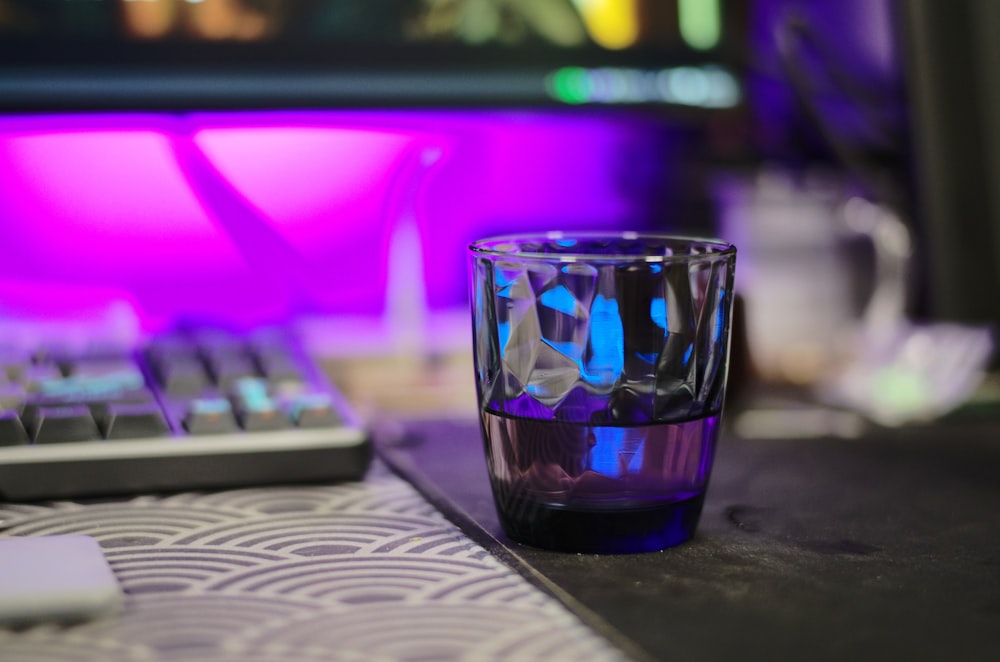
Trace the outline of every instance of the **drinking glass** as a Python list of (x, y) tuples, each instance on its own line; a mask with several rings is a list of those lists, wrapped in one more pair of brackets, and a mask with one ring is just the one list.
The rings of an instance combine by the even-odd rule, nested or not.
[(551, 233), (483, 239), (469, 245), (475, 374), (482, 434), (494, 501), (502, 527), (512, 540), (539, 547), (573, 552), (626, 553), (658, 550), (687, 541), (697, 528), (715, 452), (726, 388), (736, 248), (722, 241), (646, 233)]

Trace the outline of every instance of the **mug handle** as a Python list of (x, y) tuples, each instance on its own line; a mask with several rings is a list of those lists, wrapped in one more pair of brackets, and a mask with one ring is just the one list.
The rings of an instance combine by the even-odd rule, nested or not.
[(876, 351), (892, 341), (907, 322), (906, 308), (909, 292), (909, 280), (912, 252), (912, 240), (910, 230), (895, 212), (886, 207), (858, 197), (852, 197), (843, 204), (840, 215), (844, 226), (852, 233), (866, 238), (873, 246), (875, 258), (874, 284), (861, 317), (861, 330), (864, 337)]

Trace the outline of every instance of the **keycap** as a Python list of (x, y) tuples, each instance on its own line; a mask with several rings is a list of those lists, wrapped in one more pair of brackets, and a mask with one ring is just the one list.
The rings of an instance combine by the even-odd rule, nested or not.
[(21, 377), (20, 382), (28, 392), (38, 392), (47, 386), (57, 382), (61, 382), (64, 378), (62, 371), (58, 366), (52, 363), (46, 363), (38, 365), (32, 365), (26, 366)]
[(243, 429), (249, 431), (256, 431), (285, 429), (291, 427), (291, 422), (286, 413), (269, 394), (269, 385), (266, 380), (259, 378), (243, 378), (235, 381), (231, 388), (232, 398), (238, 422)]
[(157, 381), (166, 392), (172, 395), (193, 395), (202, 392), (209, 384), (209, 378), (202, 363), (199, 359), (188, 356), (180, 356), (172, 359), (164, 358), (156, 369)]
[(256, 367), (248, 356), (239, 354), (209, 356), (206, 360), (208, 369), (219, 389), (225, 392), (229, 391), (232, 384), (239, 379), (257, 376)]
[(159, 369), (161, 362), (181, 359), (197, 359), (199, 355), (196, 346), (188, 339), (182, 336), (171, 335), (158, 336), (147, 345), (144, 352), (146, 358), (155, 369)]
[(134, 361), (131, 357), (134, 346), (121, 340), (111, 339), (89, 339), (75, 356), (79, 359), (86, 360), (121, 359), (127, 361)]
[(292, 420), (299, 428), (307, 428), (326, 427), (339, 425), (341, 421), (333, 406), (332, 399), (325, 393), (309, 393), (294, 397), (290, 402), (289, 413)]
[(103, 405), (100, 410), (100, 414), (96, 416), (99, 427), (105, 439), (145, 438), (163, 436), (170, 431), (159, 405), (155, 402), (137, 403), (125, 403), (115, 402)]
[(191, 401), (188, 411), (184, 419), (184, 427), (192, 435), (225, 433), (237, 430), (236, 421), (233, 414), (232, 406), (229, 400), (222, 398), (200, 398)]
[(288, 352), (290, 348), (298, 344), (294, 336), (286, 328), (276, 327), (261, 327), (253, 330), (246, 338), (246, 345), (252, 352), (257, 353), (269, 350)]
[(193, 344), (197, 346), (205, 357), (226, 354), (240, 354), (244, 352), (244, 344), (240, 337), (233, 333), (222, 329), (212, 329), (200, 328), (191, 332), (189, 336)]
[(37, 346), (31, 351), (30, 356), (31, 362), (38, 365), (54, 364), (58, 358), (70, 353), (65, 347), (54, 345)]
[(22, 385), (17, 383), (4, 383), (0, 385), (0, 409), (18, 409), (26, 402), (28, 395), (26, 391)]
[(5, 410), (0, 410), (0, 446), (22, 445), (28, 441), (28, 436), (18, 413), (16, 410), (9, 409)]
[(89, 407), (85, 405), (64, 405), (60, 406), (36, 406), (23, 420), (31, 438), (37, 443), (53, 443), (87, 441), (99, 439), (100, 434)]
[(272, 400), (268, 398), (262, 399), (252, 399), (241, 402), (237, 408), (237, 418), (242, 428), (247, 431), (258, 431), (286, 429), (291, 427), (291, 422), (287, 414)]
[(230, 389), (231, 394), (236, 398), (268, 398), (270, 390), (268, 382), (264, 379), (257, 377), (245, 377), (234, 380)]
[(36, 389), (40, 397), (61, 397), (65, 399), (93, 400), (98, 398), (113, 399), (119, 394), (131, 392), (144, 388), (145, 381), (141, 372), (133, 369), (91, 375), (83, 374), (77, 374), (57, 380), (49, 380), (40, 383)]
[(118, 379), (139, 379), (141, 384), (142, 373), (135, 361), (125, 355), (116, 357), (94, 357), (82, 358), (66, 362), (66, 373), (68, 377), (114, 377)]
[(30, 363), (30, 355), (26, 352), (17, 348), (8, 346), (0, 346), (0, 376), (5, 376), (8, 380), (17, 382), (21, 380), (25, 369)]
[(256, 359), (260, 374), (272, 382), (279, 383), (289, 382), (300, 383), (304, 381), (301, 371), (287, 355), (281, 353), (265, 352), (257, 355)]
[(22, 406), (22, 418), (30, 418), (38, 407), (46, 406), (50, 407), (76, 405), (84, 405), (89, 407), (94, 418), (98, 420), (105, 414), (107, 406), (112, 403), (125, 404), (156, 404), (156, 399), (153, 393), (146, 387), (127, 391), (120, 391), (77, 393), (50, 395), (31, 394)]

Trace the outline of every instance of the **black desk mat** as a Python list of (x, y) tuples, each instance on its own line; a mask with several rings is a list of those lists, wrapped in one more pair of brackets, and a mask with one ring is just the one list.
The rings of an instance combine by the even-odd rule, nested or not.
[(1000, 425), (921, 428), (883, 432), (860, 439), (746, 440), (726, 436), (720, 445), (699, 532), (691, 542), (662, 552), (621, 556), (567, 554), (534, 549), (511, 542), (502, 534), (493, 509), (477, 424), (473, 421), (408, 422), (405, 434), (382, 439), (377, 446), (388, 463), (476, 541), (562, 601), (590, 625), (637, 659), (710, 660), (1000, 659)]

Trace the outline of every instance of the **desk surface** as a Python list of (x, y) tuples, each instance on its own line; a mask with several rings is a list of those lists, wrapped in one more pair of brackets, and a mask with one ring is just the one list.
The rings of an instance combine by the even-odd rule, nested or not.
[(1000, 425), (955, 425), (873, 432), (858, 439), (745, 440), (727, 436), (721, 441), (699, 530), (692, 542), (660, 553), (614, 556), (561, 554), (517, 545), (503, 536), (492, 507), (476, 426), (434, 424), (381, 448), (385, 457), (487, 549), (559, 598), (610, 639), (636, 645), (654, 659), (707, 660), (883, 660), (1000, 659)]
[(561, 554), (517, 546), (500, 533), (490, 499), (478, 431), (474, 423), (440, 422), (408, 425), (406, 433), (379, 445), (386, 461), (412, 482), (401, 480), (377, 460), (365, 482), (344, 485), (263, 488), (82, 503), (0, 504), (0, 535), (90, 534), (99, 540), (128, 597), (121, 615), (84, 624), (0, 631), (0, 660), (428, 660), (432, 659), (607, 660), (623, 659), (748, 660), (1000, 659), (1000, 428), (990, 425), (968, 428), (940, 427), (885, 433), (852, 441), (832, 439), (768, 441), (722, 440), (699, 532), (691, 543), (659, 553), (613, 556)]

